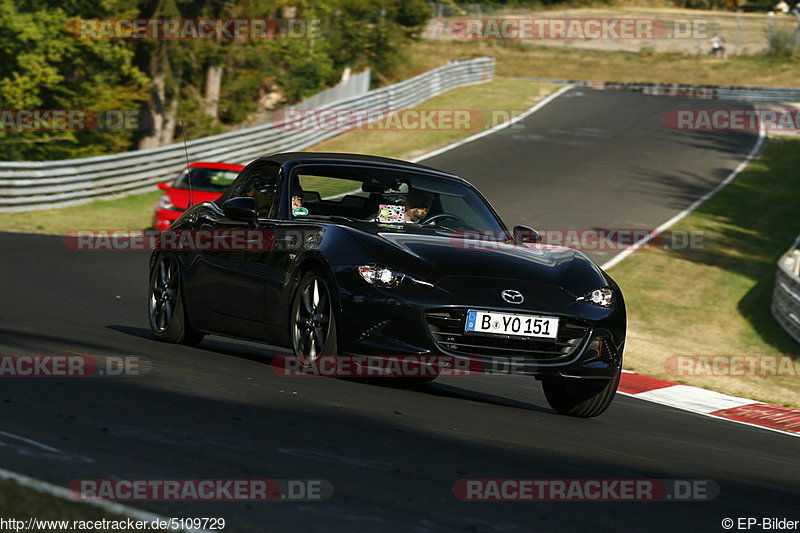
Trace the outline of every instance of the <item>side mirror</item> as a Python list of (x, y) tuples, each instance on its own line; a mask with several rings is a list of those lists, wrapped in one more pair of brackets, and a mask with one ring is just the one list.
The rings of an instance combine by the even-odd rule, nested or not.
[(521, 245), (527, 243), (539, 243), (543, 240), (541, 234), (536, 230), (527, 226), (518, 225), (513, 228), (514, 241), (516, 245)]
[(157, 187), (161, 190), (165, 191), (169, 189), (171, 187), (170, 186), (169, 182), (159, 182), (157, 185)]
[(254, 222), (257, 218), (257, 203), (254, 198), (245, 196), (232, 198), (224, 202), (222, 206), (222, 209), (225, 216), (233, 220), (249, 222)]

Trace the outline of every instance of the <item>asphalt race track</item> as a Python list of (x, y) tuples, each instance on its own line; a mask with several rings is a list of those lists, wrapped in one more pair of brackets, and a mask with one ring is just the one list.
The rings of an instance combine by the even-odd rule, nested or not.
[[(720, 182), (744, 159), (757, 141), (757, 132), (695, 132), (670, 130), (664, 125), (663, 116), (671, 109), (746, 108), (750, 106), (726, 101), (713, 101), (685, 98), (657, 97), (635, 93), (604, 92), (586, 88), (574, 88), (528, 117), (520, 124), (421, 162), (427, 165), (446, 169), (466, 177), (484, 193), (509, 225), (525, 224), (541, 230), (554, 230), (566, 233), (571, 230), (652, 230), (687, 207)], [(611, 258), (617, 251), (591, 248), (586, 251), (600, 264)]]
[[(0, 463), (2, 467), (63, 486), (79, 478), (323, 478), (336, 488), (332, 499), (320, 502), (138, 503), (134, 506), (169, 516), (225, 517), (228, 531), (277, 532), (417, 532), (720, 531), (723, 517), (795, 517), (800, 492), (797, 439), (786, 435), (704, 417), (619, 395), (608, 412), (594, 421), (566, 418), (550, 411), (538, 384), (529, 378), (502, 376), (440, 379), (431, 384), (407, 388), (324, 378), (284, 378), (270, 371), (270, 357), (279, 352), (258, 345), (211, 337), (195, 348), (157, 343), (149, 335), (146, 316), (147, 253), (138, 252), (79, 252), (67, 250), (60, 237), (0, 234), (0, 354), (136, 355), (149, 360), (152, 369), (143, 377), (66, 379), (3, 379), (0, 394)], [(754, 146), (756, 134), (688, 134), (665, 130), (660, 115), (671, 106), (723, 106), (720, 102), (577, 90), (566, 94), (524, 120), (524, 129), (484, 137), (426, 162), (471, 177), (510, 222), (557, 228), (656, 227), (722, 180)], [(452, 495), (453, 484), (461, 478), (606, 478), (711, 479), (720, 486), (720, 495), (711, 502), (559, 502), (555, 503), (461, 502)]]

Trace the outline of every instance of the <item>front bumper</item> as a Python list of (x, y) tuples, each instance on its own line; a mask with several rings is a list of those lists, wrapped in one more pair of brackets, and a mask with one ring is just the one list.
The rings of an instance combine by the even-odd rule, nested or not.
[[(340, 348), (343, 354), (394, 357), (447, 356), (432, 358), (446, 375), (448, 366), (470, 370), (469, 374), (500, 373), (531, 375), (541, 378), (551, 376), (596, 379), (613, 379), (621, 369), (625, 335), (625, 308), (621, 297), (614, 307), (605, 309), (577, 302), (568, 309), (555, 310), (552, 306), (529, 306), (523, 309), (517, 307), (489, 306), (486, 301), (453, 301), (453, 297), (445, 298), (437, 291), (426, 288), (407, 288), (399, 296), (396, 289), (382, 290), (370, 287), (356, 292), (340, 290), (341, 311), (339, 319), (339, 334)], [(558, 337), (554, 341), (504, 336), (466, 335), (464, 331), (466, 309), (484, 309), (497, 311), (558, 316), (561, 324)]]
[(164, 231), (169, 228), (170, 225), (182, 215), (184, 211), (172, 209), (156, 209), (154, 213), (153, 222), (153, 228), (157, 231)]

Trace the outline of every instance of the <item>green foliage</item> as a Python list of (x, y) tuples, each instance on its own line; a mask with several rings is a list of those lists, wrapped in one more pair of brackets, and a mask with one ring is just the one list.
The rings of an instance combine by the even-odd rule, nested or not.
[[(344, 68), (374, 68), (378, 78), (387, 76), (402, 62), (407, 43), (416, 38), (431, 13), (425, 0), (242, 0), (234, 3), (215, 0), (27, 0), (23, 4), (12, 0), (0, 0), (0, 109), (40, 109), (141, 110), (144, 126), (152, 122), (151, 111), (168, 113), (169, 104), (177, 103), (177, 119), (186, 122), (191, 138), (221, 132), (260, 110), (259, 100), (272, 90), (281, 96), (281, 104), (294, 103), (337, 82)], [(210, 18), (279, 18), (285, 16), (320, 21), (320, 33), (312, 38), (257, 40), (112, 40), (76, 38), (79, 19)], [(0, 160), (46, 160), (112, 153), (136, 148), (137, 139), (145, 132), (117, 131), (0, 131)], [(209, 116), (205, 105), (206, 73), (214, 64), (224, 69), (217, 117)], [(159, 92), (157, 80), (163, 80), (163, 88)]]
[(769, 29), (768, 38), (768, 48), (767, 55), (771, 57), (791, 58), (800, 56), (800, 28), (791, 30), (783, 28), (776, 28), (774, 27)]
[[(0, 109), (135, 110), (146, 96), (148, 79), (132, 65), (132, 50), (121, 41), (77, 39), (68, 32), (75, 12), (90, 11), (86, 3), (76, 2), (74, 13), (67, 13), (60, 6), (62, 2), (38, 0), (19, 5), (12, 0), (0, 0)], [(0, 158), (12, 160), (27, 159), (57, 159), (116, 152), (129, 148), (135, 132), (127, 131), (106, 132), (94, 131), (8, 131), (0, 131)], [(105, 1), (91, 10), (97, 16), (113, 16), (126, 10), (126, 6), (120, 2)]]
[(430, 7), (424, 2), (419, 0), (411, 0), (407, 2), (400, 0), (339, 0), (331, 3), (333, 7), (326, 19), (326, 46), (335, 67), (349, 66), (357, 70), (369, 66), (374, 67), (379, 76), (389, 74), (402, 58), (404, 44), (416, 37), (431, 13)]

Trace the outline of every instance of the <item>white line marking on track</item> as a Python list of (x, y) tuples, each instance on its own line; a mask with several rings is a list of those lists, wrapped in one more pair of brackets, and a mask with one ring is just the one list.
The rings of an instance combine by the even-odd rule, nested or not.
[(601, 266), (602, 270), (608, 270), (629, 256), (644, 245), (664, 231), (684, 218), (695, 210), (702, 204), (717, 193), (739, 175), (747, 166), (760, 152), (763, 146), (766, 136), (765, 126), (761, 123), (757, 142), (745, 158), (724, 180), (693, 203), (688, 207), (660, 225), (646, 236), (625, 249)]
[(549, 103), (573, 87), (573, 85), (567, 85), (543, 99), (522, 113), (508, 120), (489, 129), (457, 141), (412, 159), (411, 162), (418, 162), (435, 156), (476, 140), (483, 137), (510, 126), (522, 120)]
[(20, 441), (35, 447), (51, 452), (60, 453), (60, 450), (57, 449), (50, 446), (31, 439), (0, 430), (0, 437), (5, 437)]
[[(14, 449), (20, 455), (50, 459), (76, 462), (88, 464), (94, 462), (91, 458), (78, 454), (63, 451), (32, 439), (28, 438), (0, 430), (0, 447), (6, 447)], [(4, 442), (3, 439), (6, 439), (17, 442)], [(23, 443), (23, 445), (17, 444), (18, 443)]]

